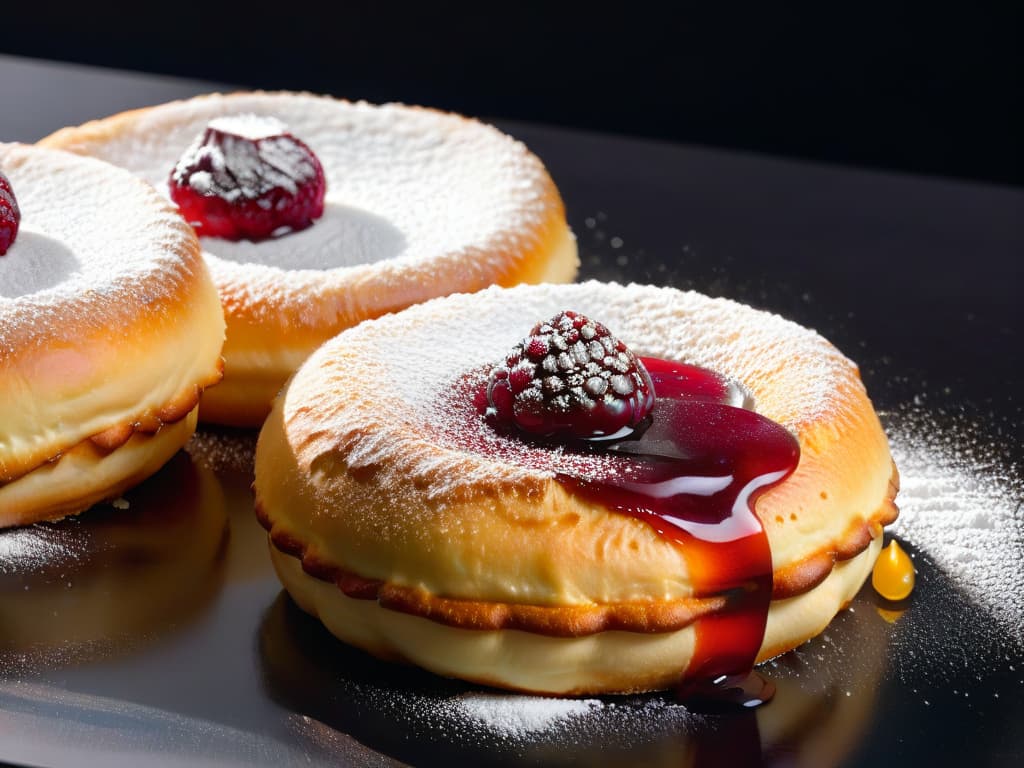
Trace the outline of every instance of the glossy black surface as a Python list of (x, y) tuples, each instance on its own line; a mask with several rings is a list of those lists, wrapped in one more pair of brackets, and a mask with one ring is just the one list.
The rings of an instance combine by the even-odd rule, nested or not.
[[(1024, 644), (1019, 623), (1000, 621), (951, 575), (940, 557), (905, 541), (919, 568), (918, 588), (904, 606), (882, 606), (868, 589), (818, 639), (766, 667), (780, 687), (775, 700), (752, 716), (694, 716), (663, 695), (584, 701), (548, 729), (510, 728), (506, 717), (524, 712), (511, 696), (492, 701), (489, 712), (505, 712), (504, 726), (470, 716), (486, 691), (378, 662), (340, 645), (284, 597), (268, 563), (264, 533), (252, 516), (245, 457), (253, 436), (243, 433), (207, 433), (194, 445), (195, 463), (184, 455), (129, 496), (129, 510), (98, 509), (66, 523), (0, 533), (0, 759), (36, 765), (277, 765), (298, 762), (347, 765), (434, 764), (716, 765), (729, 758), (739, 765), (1019, 765), (1024, 759)], [(1021, 551), (1021, 387), (1020, 258), (1024, 250), (1024, 194), (1011, 190), (835, 169), (503, 122), (543, 158), (562, 191), (587, 276), (690, 287), (771, 309), (822, 332), (859, 363), (870, 393), (891, 431), (923, 418), (940, 440), (970, 439), (987, 450), (983, 483), (996, 471), (1005, 480), (1007, 550)], [(0, 100), (20, 93), (20, 111), (0, 110), (0, 137), (32, 140), (67, 123), (207, 89), (204, 85), (43, 66), (0, 57)], [(203, 536), (181, 537), (190, 520), (203, 520)]]

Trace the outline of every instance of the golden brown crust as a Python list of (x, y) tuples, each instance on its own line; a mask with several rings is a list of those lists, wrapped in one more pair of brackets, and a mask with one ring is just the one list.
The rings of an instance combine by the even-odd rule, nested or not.
[(128, 423), (115, 425), (107, 429), (88, 438), (91, 443), (102, 451), (108, 453), (114, 450), (127, 442), (136, 430), (135, 425)]
[[(577, 637), (613, 630), (636, 632), (663, 632), (680, 630), (702, 616), (721, 610), (725, 605), (724, 597), (686, 598), (664, 601), (637, 601), (607, 605), (542, 606), (466, 599), (453, 599), (431, 594), (425, 590), (363, 577), (324, 559), (303, 542), (274, 524), (264, 507), (257, 500), (255, 507), (257, 519), (268, 532), (271, 543), (280, 551), (299, 560), (305, 573), (319, 580), (335, 584), (348, 598), (378, 600), (382, 607), (411, 614), (450, 626), (478, 630), (520, 630), (556, 637)], [(824, 582), (838, 562), (852, 559), (865, 551), (878, 536), (880, 527), (894, 521), (897, 513), (893, 502), (897, 486), (890, 484), (892, 495), (866, 522), (856, 521), (835, 547), (817, 552), (773, 575), (773, 600), (781, 600), (804, 594)], [(779, 649), (768, 655), (776, 655), (786, 649)]]
[(888, 486), (887, 497), (873, 514), (853, 521), (847, 531), (835, 541), (833, 546), (828, 546), (808, 555), (801, 560), (776, 571), (773, 575), (773, 598), (781, 599), (798, 595), (813, 588), (823, 581), (836, 563), (856, 557), (881, 535), (882, 528), (896, 520), (899, 512), (894, 500), (898, 491), (898, 470), (893, 462), (892, 467), (892, 478)]
[(719, 611), (725, 604), (725, 598), (686, 598), (660, 603), (639, 602), (600, 606), (538, 606), (440, 598), (420, 590), (384, 584), (377, 593), (381, 607), (422, 617), (445, 625), (474, 630), (519, 630), (552, 637), (581, 637), (608, 631), (623, 631), (643, 633), (656, 633), (673, 631), (689, 625), (701, 617)]
[(88, 439), (66, 451), (58, 458), (43, 465), (15, 480), (0, 486), (0, 528), (57, 520), (79, 513), (100, 502), (116, 498), (158, 470), (175, 455), (195, 432), (198, 411), (194, 410), (184, 418), (153, 433), (136, 432), (122, 446), (110, 451), (101, 449)]
[[(382, 659), (410, 662), (447, 676), (516, 691), (562, 695), (606, 693), (632, 693), (676, 686), (686, 673), (694, 641), (694, 624), (669, 632), (639, 632), (607, 631), (576, 637), (562, 637), (512, 630), (466, 629), (386, 608), (374, 600), (350, 598), (334, 585), (306, 574), (298, 560), (271, 546), (271, 558), (277, 572), (289, 593), (303, 610), (321, 619), (332, 633)], [(825, 581), (809, 592), (795, 598), (773, 601), (769, 609), (767, 626), (758, 661), (763, 661), (798, 645), (822, 631), (834, 614), (849, 603), (868, 573), (882, 542), (877, 538), (863, 554), (838, 564)]]
[(431, 594), (424, 590), (362, 577), (320, 558), (303, 543), (274, 527), (261, 505), (256, 504), (257, 518), (270, 534), (270, 540), (278, 550), (301, 561), (303, 570), (312, 577), (336, 585), (348, 598), (376, 600), (382, 607), (422, 617), (448, 626), (478, 630), (519, 630), (557, 637), (579, 637), (604, 631), (663, 632), (676, 630), (688, 625), (700, 617), (721, 609), (725, 602), (724, 598), (687, 598), (657, 603), (647, 601), (602, 605), (546, 606), (447, 598)]
[(78, 444), (64, 449), (16, 475), (0, 476), (0, 488), (9, 483), (19, 479), (40, 467), (58, 462), (66, 454), (76, 450), (88, 443), (104, 455), (111, 453), (125, 444), (135, 435), (154, 435), (164, 426), (174, 424), (184, 419), (197, 407), (202, 393), (207, 386), (213, 386), (220, 380), (222, 365), (219, 361), (214, 372), (207, 381), (189, 387), (179, 396), (160, 408), (154, 413), (143, 414), (135, 421), (116, 424), (83, 440)]

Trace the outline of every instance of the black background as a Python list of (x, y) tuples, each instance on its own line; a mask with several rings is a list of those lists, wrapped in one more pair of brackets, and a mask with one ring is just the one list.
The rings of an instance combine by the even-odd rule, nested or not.
[[(168, 5), (144, 36), (95, 23), (93, 8), (58, 20), (12, 26), (10, 13), (40, 16), (50, 8), (0, 7), (0, 50), (265, 86), (308, 88), (353, 97), (415, 101), (498, 118), (535, 120), (859, 164), (1020, 183), (1016, 28), (1005, 19), (964, 7), (958, 15), (866, 14), (839, 19), (773, 15), (658, 19), (635, 8), (617, 18), (598, 9), (496, 17), (482, 10), (448, 20), (425, 8), (390, 22), (384, 10), (348, 10), (333, 27), (281, 9), (259, 22), (276, 30), (271, 43), (250, 15), (233, 20), (217, 11), (187, 17)], [(863, 173), (561, 131), (505, 119), (501, 124), (544, 158), (563, 194), (588, 278), (653, 281), (741, 299), (818, 329), (857, 361), (886, 424), (922, 430), (939, 457), (951, 450), (982, 484), (998, 478), (1020, 499), (1022, 377), (1020, 305), (1023, 191)], [(430, 718), (410, 729), (408, 711), (454, 692), (449, 683), (344, 655), (319, 627), (289, 606), (265, 556), (265, 534), (252, 517), (249, 471), (221, 476), (232, 527), (223, 561), (185, 597), (193, 613), (157, 612), (164, 625), (75, 648), (63, 613), (30, 624), (0, 621), (0, 709), (44, 726), (2, 744), (5, 757), (21, 754), (27, 764), (58, 764), (45, 755), (72, 753), (66, 764), (100, 760), (118, 746), (142, 765), (162, 764), (178, 756), (237, 764), (268, 741), (315, 756), (343, 746), (345, 741), (309, 742), (292, 716), (306, 715), (387, 754), (414, 760), (498, 762), (519, 744), (481, 740)], [(870, 719), (845, 765), (1021, 765), (1020, 637), (997, 627), (939, 565), (918, 549), (919, 588), (897, 624), (879, 622), (870, 603), (840, 619), (803, 654), (786, 657), (805, 686), (838, 680), (836, 699), (860, 682), (868, 698)], [(0, 123), (36, 138), (61, 125), (127, 107), (129, 98), (165, 99), (176, 87), (155, 80), (127, 88), (124, 80), (48, 67), (19, 76), (9, 64), (11, 94), (41, 93), (0, 104)], [(624, 723), (528, 753), (546, 764), (658, 763), (679, 759), (679, 734), (662, 721), (629, 716)], [(95, 564), (74, 541), (102, 516), (57, 529), (56, 549), (73, 559), (57, 584), (60, 600), (81, 593)], [(21, 614), (46, 598), (40, 587), (27, 590), (16, 561), (0, 575)], [(170, 497), (158, 478), (131, 495), (130, 526), (138, 525), (146, 494), (158, 503)], [(764, 756), (763, 765), (791, 764), (796, 744), (809, 730), (789, 730), (782, 750)], [(131, 591), (140, 560), (122, 556), (99, 565), (133, 576), (112, 583)], [(125, 595), (113, 591), (102, 614), (132, 620)], [(212, 755), (221, 724), (250, 735)], [(35, 549), (13, 546), (7, 555), (29, 569), (41, 567)], [(1020, 508), (1006, 524), (1008, 547), (1021, 541)], [(884, 662), (887, 674), (874, 691), (865, 663)], [(25, 682), (51, 686), (35, 701), (19, 694)], [(853, 621), (870, 619), (878, 634), (866, 644)], [(102, 696), (103, 717), (83, 706), (81, 696)], [(168, 712), (193, 718), (183, 737)], [(827, 706), (811, 714), (812, 725), (828, 724)], [(51, 635), (65, 644), (56, 652), (44, 642)], [(162, 482), (180, 483), (171, 467)]]
[(46, 3), (4, 3), (0, 52), (200, 78), (252, 87), (304, 89), (351, 98), (424, 104), (490, 118), (509, 118), (848, 164), (1017, 185), (1024, 184), (1021, 157), (1021, 15), (1018, 4), (966, 3), (955, 6), (889, 4), (875, 11), (861, 3), (825, 4), (799, 10), (780, 3), (721, 3), (692, 7), (663, 3), (360, 3), (302, 4), (205, 6), (137, 4), (129, 11), (83, 3), (57, 11)]

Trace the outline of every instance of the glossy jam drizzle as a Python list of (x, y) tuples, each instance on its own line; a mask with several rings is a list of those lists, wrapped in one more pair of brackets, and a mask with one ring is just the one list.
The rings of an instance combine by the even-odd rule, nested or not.
[(655, 359), (642, 359), (654, 383), (657, 398), (651, 425), (638, 437), (595, 448), (629, 458), (625, 473), (609, 476), (559, 473), (559, 481), (602, 505), (645, 521), (662, 536), (681, 544), (697, 597), (724, 595), (728, 599), (725, 609), (696, 621), (696, 648), (680, 692), (686, 699), (754, 706), (770, 699), (775, 687), (751, 671), (762, 643), (773, 586), (771, 553), (765, 530), (753, 509), (758, 496), (793, 473), (799, 460), (799, 443), (785, 428), (752, 411), (736, 406), (738, 391), (717, 374), (702, 368)]

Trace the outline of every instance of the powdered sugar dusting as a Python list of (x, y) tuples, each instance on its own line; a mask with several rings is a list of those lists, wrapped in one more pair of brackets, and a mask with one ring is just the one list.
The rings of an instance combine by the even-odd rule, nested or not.
[(69, 332), (66, 312), (73, 311), (90, 327), (128, 303), (150, 304), (177, 291), (186, 273), (178, 252), (183, 226), (179, 217), (150, 190), (127, 173), (96, 161), (32, 147), (0, 144), (0, 160), (19, 193), (23, 231), (8, 254), (0, 260), (0, 359), (6, 345), (23, 346), (51, 334)]
[[(567, 308), (601, 320), (638, 355), (662, 357), (705, 366), (736, 380), (755, 393), (758, 411), (792, 429), (837, 409), (837, 396), (844, 386), (858, 386), (853, 365), (819, 335), (782, 318), (725, 300), (649, 286), (590, 283), (568, 286), (543, 286), (497, 289), (432, 302), (360, 327), (322, 349), (308, 368), (331, 367), (338, 350), (345, 348), (345, 366), (369, 364), (364, 376), (393, 392), (402, 405), (395, 417), (410, 434), (427, 434), (451, 452), (401, 460), (395, 480), (408, 473), (412, 478), (427, 474), (432, 478), (428, 493), (437, 499), (460, 491), (459, 487), (498, 476), (512, 482), (541, 473), (548, 477), (569, 454), (532, 447), (522, 441), (503, 437), (485, 425), (472, 408), (466, 390), (478, 386), (490, 365), (503, 359), (505, 354), (537, 321)], [(353, 466), (376, 466), (386, 454), (394, 455), (393, 431), (379, 441), (374, 438), (376, 414), (360, 413), (352, 401), (344, 413), (345, 424), (336, 426), (341, 435), (358, 429), (362, 437), (348, 459)], [(464, 463), (467, 447), (482, 444), (501, 461)], [(571, 461), (610, 462), (615, 459), (605, 456), (573, 457)], [(771, 378), (771, 391), (786, 392), (784, 402), (763, 385)], [(309, 404), (309, 390), (295, 400)], [(430, 462), (451, 462), (444, 471)], [(473, 476), (479, 470), (489, 477)]]
[(575, 718), (582, 717), (604, 705), (598, 699), (565, 699), (530, 696), (513, 696), (497, 694), (469, 692), (449, 700), (442, 707), (449, 707), (460, 717), (466, 718), (504, 736), (513, 737), (548, 730)]
[(69, 245), (42, 232), (34, 231), (22, 226), (18, 238), (0, 263), (0, 297), (12, 299), (44, 291), (57, 286), (74, 276), (81, 277), (82, 263)]
[(275, 239), (256, 242), (243, 239), (235, 241), (217, 238), (204, 238), (204, 248), (215, 253), (217, 259), (239, 265), (261, 265), (273, 269), (279, 281), (285, 279), (282, 270), (323, 270), (328, 263), (336, 270), (385, 261), (400, 256), (407, 248), (406, 236), (387, 220), (364, 210), (327, 201), (322, 216), (311, 226)]
[(902, 512), (893, 530), (922, 551), (961, 589), (967, 592), (973, 603), (983, 608), (1024, 642), (1024, 496), (1018, 466), (1007, 466), (1000, 449), (981, 438), (977, 427), (964, 419), (944, 418), (952, 427), (939, 423), (926, 409), (911, 407), (886, 417), (893, 455), (902, 476), (898, 502)]
[(207, 129), (199, 134), (175, 164), (172, 176), (175, 184), (190, 187), (200, 195), (220, 197), (229, 202), (257, 199), (274, 189), (283, 189), (291, 195), (296, 194), (300, 185), (315, 178), (317, 170), (305, 147), (286, 134), (286, 125), (276, 118), (251, 115), (225, 117), (211, 121)]
[(237, 114), (223, 116), (210, 120), (209, 127), (215, 130), (236, 135), (252, 140), (258, 140), (282, 134), (288, 130), (284, 122), (272, 116), (263, 116), (252, 114)]
[[(326, 206), (381, 220), (396, 233), (386, 257), (416, 264), (457, 256), (460, 266), (447, 290), (493, 283), (495, 271), (506, 266), (497, 248), (524, 254), (537, 246), (540, 226), (558, 214), (560, 206), (543, 165), (519, 143), (484, 124), (430, 110), (393, 105), (376, 106), (298, 94), (237, 94), (230, 96), (214, 95), (163, 105), (122, 124), (116, 138), (105, 134), (96, 142), (72, 133), (54, 137), (58, 143), (127, 168), (162, 189), (179, 156), (212, 119), (237, 114), (284, 119), (293, 135), (310, 146), (323, 165), (327, 182)], [(327, 270), (380, 259), (362, 227), (330, 228), (313, 225), (301, 246), (317, 256), (296, 264), (296, 242), (291, 236), (260, 243), (260, 255), (228, 247), (220, 260), (223, 242), (210, 238), (204, 244), (218, 283), (250, 276), (256, 263), (260, 269)], [(269, 291), (308, 291), (308, 275), (277, 270)], [(246, 268), (236, 264), (242, 255), (253, 260)]]

